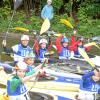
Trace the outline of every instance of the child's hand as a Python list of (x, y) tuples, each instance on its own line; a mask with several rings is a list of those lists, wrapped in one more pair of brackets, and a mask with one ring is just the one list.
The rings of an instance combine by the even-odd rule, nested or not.
[(44, 62), (47, 63), (48, 63), (48, 58), (45, 58)]
[(4, 41), (3, 39), (2, 43), (3, 47), (6, 47), (6, 43), (7, 44), (5, 39)]
[(5, 69), (1, 66), (0, 67), (0, 71), (3, 70)]

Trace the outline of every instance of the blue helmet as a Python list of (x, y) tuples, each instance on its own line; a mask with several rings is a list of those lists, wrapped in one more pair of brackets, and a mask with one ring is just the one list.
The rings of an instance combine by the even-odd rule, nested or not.
[(69, 39), (67, 38), (63, 38), (61, 42), (64, 43), (65, 42), (69, 42)]

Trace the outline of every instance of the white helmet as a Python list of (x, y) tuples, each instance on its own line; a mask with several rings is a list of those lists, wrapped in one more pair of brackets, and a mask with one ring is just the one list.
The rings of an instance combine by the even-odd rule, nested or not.
[(39, 44), (44, 43), (48, 44), (46, 43), (48, 43), (46, 39), (41, 39), (39, 42)]
[(19, 61), (16, 65), (16, 69), (19, 70), (19, 69), (22, 70), (26, 70), (27, 68), (27, 64), (25, 62), (21, 61)]
[(24, 40), (29, 40), (29, 36), (27, 35), (22, 35), (21, 37), (21, 41)]
[(51, 2), (52, 4), (52, 0), (47, 0), (47, 2)]

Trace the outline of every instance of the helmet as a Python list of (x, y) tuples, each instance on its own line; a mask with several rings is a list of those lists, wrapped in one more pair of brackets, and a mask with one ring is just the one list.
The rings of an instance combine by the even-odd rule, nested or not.
[(15, 67), (17, 70), (21, 69), (22, 70), (26, 70), (27, 68), (27, 64), (25, 62), (21, 61), (19, 61), (16, 65), (16, 67)]
[(46, 43), (48, 43), (46, 39), (41, 39), (39, 42), (39, 44), (44, 43), (48, 44)]
[(33, 52), (31, 52), (24, 58), (34, 58), (35, 56)]
[(22, 35), (21, 37), (21, 41), (24, 40), (29, 40), (29, 36), (27, 35)]
[(63, 38), (61, 41), (62, 43), (67, 42), (69, 42), (68, 38)]
[(52, 0), (47, 0), (47, 2), (51, 2), (52, 4)]

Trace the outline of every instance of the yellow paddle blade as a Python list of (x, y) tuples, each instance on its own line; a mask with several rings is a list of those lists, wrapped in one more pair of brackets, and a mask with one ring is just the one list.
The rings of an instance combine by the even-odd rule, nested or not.
[(96, 42), (90, 42), (92, 43), (88, 43), (84, 45), (86, 47), (95, 45), (93, 46), (96, 46), (99, 50), (100, 48), (97, 44)]
[(94, 45), (96, 45), (96, 42), (90, 42), (92, 43), (88, 43), (84, 45), (86, 47)]
[(68, 20), (64, 19), (60, 19), (60, 23), (62, 23), (69, 27), (73, 29), (73, 26), (72, 25)]
[(57, 37), (62, 36), (62, 34), (52, 34)]
[(83, 58), (93, 67), (95, 67), (94, 63), (92, 61), (87, 54), (82, 48), (78, 48), (79, 51)]
[(6, 95), (0, 95), (0, 100), (9, 100), (8, 96)]
[(100, 48), (96, 43), (95, 45), (99, 50)]
[(50, 21), (47, 19), (45, 19), (43, 23), (40, 31), (40, 35), (47, 31), (50, 27)]
[(49, 51), (44, 54), (46, 55), (53, 55), (54, 53), (54, 51)]
[(29, 30), (25, 28), (20, 27), (16, 27), (13, 29), (21, 31), (25, 31), (28, 32)]

